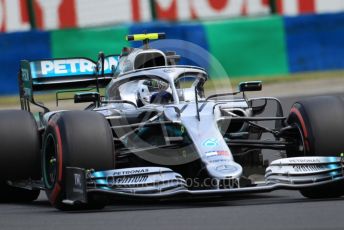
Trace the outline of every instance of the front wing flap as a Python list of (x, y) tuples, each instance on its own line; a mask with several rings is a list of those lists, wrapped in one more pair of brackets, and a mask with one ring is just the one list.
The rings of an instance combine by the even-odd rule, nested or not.
[(266, 170), (265, 179), (267, 184), (274, 184), (278, 183), (285, 184), (299, 184), (303, 185), (326, 181), (331, 181), (339, 179), (343, 177), (343, 169), (344, 159), (341, 157), (296, 157), (294, 158), (286, 158), (273, 161), (270, 165)]

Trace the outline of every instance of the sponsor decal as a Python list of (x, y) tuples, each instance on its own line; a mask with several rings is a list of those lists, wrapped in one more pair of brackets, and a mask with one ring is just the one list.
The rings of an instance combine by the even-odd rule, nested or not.
[(227, 159), (217, 159), (215, 160), (210, 160), (209, 162), (213, 164), (220, 163), (229, 162), (233, 162), (231, 160)]
[(229, 156), (230, 155), (228, 151), (218, 151), (218, 153), (217, 151), (218, 155), (225, 156)]
[(324, 170), (329, 169), (326, 166), (322, 165), (297, 165), (293, 166), (293, 168), (295, 171), (296, 172), (315, 172)]
[(212, 139), (207, 139), (207, 140), (203, 142), (203, 146), (208, 147), (214, 147), (218, 146), (218, 140), (215, 138), (210, 138)]
[(84, 191), (83, 190), (81, 180), (81, 175), (76, 173), (74, 173), (74, 185), (72, 189), (73, 192), (76, 193), (83, 194)]
[(206, 157), (209, 158), (216, 156), (230, 156), (230, 155), (228, 151), (221, 150), (219, 151), (210, 151), (205, 153)]
[(210, 157), (217, 156), (217, 154), (218, 156), (217, 151), (210, 151), (212, 152), (207, 152), (205, 153), (206, 157)]
[(144, 169), (136, 169), (123, 171), (115, 172), (114, 171), (113, 176), (117, 176), (130, 175), (141, 174), (150, 172), (148, 171), (150, 170), (146, 168)]
[(162, 71), (166, 73), (170, 73), (174, 72), (174, 69), (169, 69), (171, 68), (167, 69), (165, 69)]
[(117, 185), (132, 184), (144, 183), (145, 182), (149, 179), (149, 176), (147, 175), (137, 175), (135, 176), (131, 176), (113, 177), (107, 177), (106, 181), (108, 186), (111, 187), (113, 187)]
[(148, 179), (148, 175), (137, 175), (139, 176), (124, 177), (114, 178), (113, 183), (116, 184), (124, 184), (135, 183), (139, 183), (146, 182)]
[(25, 81), (29, 81), (30, 80), (29, 76), (29, 72), (28, 69), (21, 69), (22, 76), (22, 80)]
[[(113, 24), (135, 22), (146, 22), (152, 20), (149, 1), (138, 0), (124, 1), (120, 1), (68, 0), (53, 0), (47, 1), (42, 0), (40, 1), (34, 1), (35, 5), (35, 17), (37, 21), (37, 27), (41, 30), (47, 30), (67, 28), (80, 28), (94, 26), (102, 26), (105, 24)], [(196, 19), (200, 20), (217, 18), (221, 19), (225, 19), (233, 17), (246, 16), (268, 15), (270, 11), (269, 1), (265, 0), (201, 0), (196, 1), (176, 0), (155, 0), (156, 18), (162, 20), (183, 21)], [(278, 0), (276, 3), (277, 12), (282, 15), (289, 15), (294, 16), (307, 13), (325, 13), (342, 12), (344, 8), (341, 0)], [(18, 0), (9, 0), (5, 1), (0, 1), (0, 12), (2, 25), (0, 28), (0, 32), (26, 31), (30, 30), (29, 20), (27, 16), (27, 5)]]
[(289, 159), (289, 162), (292, 163), (320, 163), (322, 162), (318, 159), (314, 158), (302, 158), (304, 159), (300, 158), (302, 159)]
[(238, 170), (237, 167), (236, 167), (232, 165), (221, 165), (217, 167), (216, 166), (216, 170), (220, 172), (226, 173), (230, 173), (234, 172)]
[(74, 185), (78, 187), (81, 187), (81, 175), (79, 174), (74, 174)]
[[(95, 69), (96, 64), (92, 61), (87, 59), (79, 58), (81, 59), (69, 59), (47, 60), (41, 61), (31, 62), (32, 75), (33, 79), (44, 77), (54, 77), (67, 76), (90, 75), (94, 75)], [(113, 67), (116, 67), (118, 63), (118, 56), (110, 56), (105, 58), (104, 63), (104, 70), (105, 74), (111, 74)]]

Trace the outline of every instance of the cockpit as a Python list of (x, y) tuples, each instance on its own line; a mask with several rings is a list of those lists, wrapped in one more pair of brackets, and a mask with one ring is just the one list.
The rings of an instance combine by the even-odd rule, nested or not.
[(130, 101), (134, 103), (139, 107), (147, 105), (164, 105), (174, 103), (196, 101), (196, 94), (199, 99), (204, 99), (204, 94), (203, 85), (206, 79), (205, 71), (197, 71), (183, 67), (168, 67), (166, 68), (157, 68), (145, 69), (141, 71), (136, 71), (130, 74), (120, 77), (107, 88), (107, 96), (109, 100), (119, 100)]

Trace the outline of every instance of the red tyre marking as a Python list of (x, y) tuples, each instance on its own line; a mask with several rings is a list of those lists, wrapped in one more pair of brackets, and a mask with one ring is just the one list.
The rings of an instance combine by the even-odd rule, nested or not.
[(58, 126), (56, 124), (55, 127), (54, 127), (56, 131), (58, 144), (57, 153), (58, 151), (58, 161), (60, 162), (59, 166), (58, 181), (59, 182), (63, 181), (62, 180), (62, 168), (63, 164), (62, 153), (62, 143), (60, 131)]
[(59, 193), (60, 193), (61, 189), (60, 185), (58, 184), (60, 183), (56, 183), (54, 188), (49, 198), (49, 200), (53, 205), (55, 204)]
[(304, 120), (301, 114), (298, 109), (297, 109), (294, 107), (293, 107), (290, 112), (291, 113), (295, 113), (295, 114), (298, 118), (300, 122), (302, 127), (302, 131), (304, 132), (304, 136), (307, 137), (308, 137), (308, 134)]
[(60, 193), (61, 189), (60, 183), (62, 182), (62, 170), (63, 166), (62, 149), (62, 143), (61, 136), (59, 128), (56, 123), (55, 123), (51, 121), (49, 123), (54, 129), (55, 130), (58, 144), (57, 147), (58, 163), (59, 161), (58, 170), (57, 181), (51, 193), (50, 198), (51, 203), (53, 204), (55, 203), (59, 193)]
[(305, 141), (305, 146), (308, 151), (310, 150), (310, 148), (308, 140), (308, 132), (306, 128), (305, 122), (300, 112), (297, 108), (293, 107), (290, 112), (290, 113), (294, 113), (298, 118), (301, 124), (302, 131), (304, 135)]

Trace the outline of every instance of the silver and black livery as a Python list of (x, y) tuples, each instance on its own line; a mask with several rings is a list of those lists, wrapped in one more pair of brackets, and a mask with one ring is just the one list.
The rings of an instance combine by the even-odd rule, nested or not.
[[(106, 56), (100, 53), (98, 62), (82, 58), (29, 61), (22, 61), (19, 76), (20, 99), (22, 110), (0, 111), (0, 176), (0, 199), (18, 201), (31, 201), (37, 198), (40, 190), (45, 190), (52, 205), (62, 210), (88, 208), (100, 208), (104, 206), (108, 197), (153, 200), (172, 198), (184, 199), (192, 197), (225, 197), (237, 193), (267, 192), (278, 189), (300, 190), (303, 195), (310, 198), (343, 196), (343, 146), (341, 139), (344, 135), (344, 105), (339, 97), (319, 97), (306, 99), (295, 103), (287, 117), (283, 115), (282, 107), (278, 99), (269, 97), (257, 98), (248, 98), (245, 92), (262, 90), (261, 81), (240, 83), (238, 91), (218, 94), (206, 94), (204, 87), (208, 79), (208, 73), (200, 67), (176, 65), (180, 58), (176, 53), (149, 48), (149, 40), (163, 38), (165, 34), (143, 34), (128, 36), (128, 40), (144, 40), (144, 48), (124, 48), (121, 55)], [(83, 111), (69, 110), (51, 111), (45, 106), (35, 101), (34, 92), (59, 89), (57, 96), (64, 92), (75, 92), (74, 103), (89, 103)], [(275, 151), (280, 158), (269, 163), (261, 152), (266, 149)], [(265, 115), (266, 107), (274, 103), (276, 114)], [(43, 110), (33, 116), (29, 109), (32, 103)], [(100, 92), (100, 88), (106, 88), (103, 96)], [(259, 180), (255, 179), (259, 174), (264, 176)], [(274, 125), (264, 125), (272, 121)]]

